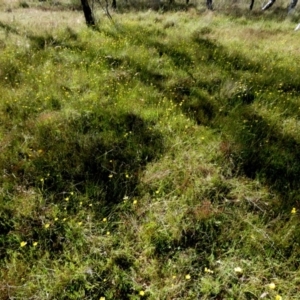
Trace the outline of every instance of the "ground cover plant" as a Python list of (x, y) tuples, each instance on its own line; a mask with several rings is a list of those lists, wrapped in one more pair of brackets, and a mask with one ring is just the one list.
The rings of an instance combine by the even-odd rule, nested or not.
[(0, 16), (0, 171), (0, 299), (258, 299), (299, 299), (299, 177), (300, 173), (299, 150), (300, 137), (298, 127), (300, 110), (299, 33), (292, 30), (298, 22), (297, 10), (287, 18), (284, 2), (277, 2), (278, 10), (262, 13), (256, 10), (250, 15), (244, 2), (216, 4), (216, 12), (205, 11), (205, 3), (193, 3), (182, 10), (182, 4), (172, 3), (173, 12), (163, 6), (160, 11), (143, 10), (131, 12), (126, 4), (120, 11), (112, 12), (113, 22), (97, 7), (95, 14), (99, 24), (94, 28), (86, 28), (82, 11), (74, 9), (75, 1), (2, 1)]

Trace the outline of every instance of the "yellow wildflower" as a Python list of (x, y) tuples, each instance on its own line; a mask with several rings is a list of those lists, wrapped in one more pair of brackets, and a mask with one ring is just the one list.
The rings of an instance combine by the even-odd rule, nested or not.
[(276, 286), (272, 281), (268, 286), (271, 290), (274, 290)]
[(295, 207), (293, 207), (291, 211), (292, 214), (295, 214), (297, 211)]
[(107, 222), (107, 218), (103, 218), (103, 222)]
[(191, 279), (191, 275), (189, 274), (188, 273), (185, 277), (186, 280), (190, 280)]
[(34, 242), (33, 245), (35, 248), (38, 244), (38, 242)]
[(136, 199), (133, 201), (133, 205), (136, 205), (138, 201)]
[(213, 274), (214, 272), (208, 268), (205, 267), (204, 271), (206, 272), (204, 273), (208, 273)]
[(50, 224), (48, 223), (43, 226), (47, 229), (48, 227), (49, 229)]
[(275, 300), (282, 300), (282, 297), (280, 295), (276, 295), (275, 298)]
[(105, 300), (105, 297), (100, 297), (100, 299), (98, 300)]
[(235, 267), (234, 269), (235, 273), (240, 274), (244, 273), (243, 272), (242, 268), (238, 267)]
[(66, 196), (65, 201), (69, 201), (69, 197), (67, 197)]
[(22, 247), (23, 247), (27, 245), (27, 242), (23, 241), (20, 243), (21, 248)]
[(140, 291), (139, 294), (140, 296), (144, 296), (145, 294), (145, 292), (144, 291)]

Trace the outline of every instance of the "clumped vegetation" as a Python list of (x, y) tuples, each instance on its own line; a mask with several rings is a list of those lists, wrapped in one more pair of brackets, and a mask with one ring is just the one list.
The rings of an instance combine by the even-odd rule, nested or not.
[(230, 7), (220, 1), (215, 12), (204, 11), (205, 3), (193, 4), (183, 11), (173, 3), (174, 11), (112, 13), (114, 23), (97, 12), (100, 21), (94, 29), (86, 28), (82, 12), (74, 10), (75, 1), (13, 1), (1, 4), (0, 23), (0, 171), (0, 299), (246, 299), (299, 299), (299, 180), (300, 172), (299, 151), (300, 137), (298, 128), (300, 109), (299, 34), (292, 31), (298, 19), (297, 11), (286, 20), (276, 11), (263, 14), (257, 11), (251, 14), (243, 8), (244, 3)]

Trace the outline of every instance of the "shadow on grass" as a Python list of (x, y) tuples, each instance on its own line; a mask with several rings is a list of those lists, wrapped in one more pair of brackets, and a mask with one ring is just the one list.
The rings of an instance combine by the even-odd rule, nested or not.
[(282, 197), (282, 206), (287, 208), (298, 203), (297, 196), (300, 190), (300, 184), (299, 180), (300, 172), (300, 143), (292, 136), (287, 133), (283, 134), (277, 126), (270, 125), (269, 122), (259, 115), (250, 107), (242, 107), (227, 118), (227, 122), (234, 122), (237, 124), (229, 129), (230, 135), (234, 139), (235, 147), (239, 150), (235, 154), (238, 161), (247, 176), (253, 178), (257, 177), (270, 186)]
[(6, 24), (1, 21), (0, 22), (0, 28), (3, 29), (8, 33), (19, 34), (19, 31), (14, 27), (8, 24)]
[[(128, 60), (128, 64), (140, 73), (144, 83), (153, 85), (166, 96), (181, 104), (182, 110), (188, 115), (193, 117), (197, 122), (213, 128), (229, 136), (233, 144), (234, 154), (239, 170), (243, 170), (244, 174), (252, 178), (258, 177), (281, 196), (282, 208), (295, 204), (296, 196), (300, 189), (299, 177), (300, 173), (300, 149), (299, 144), (291, 135), (281, 133), (279, 128), (270, 126), (267, 120), (257, 114), (252, 107), (252, 104), (258, 101), (269, 101), (267, 97), (269, 92), (274, 92), (274, 84), (277, 80), (282, 82), (282, 91), (277, 96), (284, 99), (284, 92), (295, 93), (300, 89), (295, 76), (284, 76), (290, 72), (288, 68), (273, 66), (271, 72), (263, 69), (262, 62), (246, 58), (237, 51), (230, 51), (225, 47), (210, 39), (200, 32), (194, 32), (191, 39), (196, 45), (196, 54), (193, 61), (185, 49), (176, 50), (176, 44), (171, 47), (158, 42), (153, 43), (150, 38), (143, 42), (156, 49), (158, 56), (162, 53), (172, 60), (175, 66), (182, 71), (180, 76), (176, 75), (171, 79), (162, 73), (149, 71), (146, 66), (138, 65)], [(243, 73), (252, 74), (253, 79), (250, 85), (245, 82), (244, 88), (231, 91), (227, 94), (223, 94), (222, 88), (228, 79), (240, 83)], [(193, 69), (196, 64), (204, 68), (209, 66), (217, 75), (209, 79), (203, 74), (194, 74)], [(299, 118), (298, 110), (289, 110), (281, 117), (290, 116)], [(256, 97), (257, 93), (262, 90), (266, 93)], [(278, 104), (284, 110), (283, 102)], [(261, 74), (260, 78), (255, 74)]]
[[(15, 239), (16, 233), (24, 234), (27, 240), (33, 241), (40, 240), (46, 241), (41, 246), (53, 255), (63, 252), (65, 247), (79, 239), (76, 231), (70, 231), (67, 222), (57, 222), (52, 231), (45, 228), (43, 220), (38, 216), (43, 215), (47, 205), (40, 202), (32, 216), (15, 216), (11, 222), (14, 209), (10, 198), (17, 186), (29, 189), (36, 186), (42, 193), (42, 198), (56, 206), (67, 216), (72, 216), (78, 214), (82, 208), (78, 203), (78, 198), (74, 196), (66, 201), (66, 196), (75, 193), (85, 201), (83, 205), (87, 207), (91, 204), (92, 211), (97, 215), (107, 215), (116, 204), (123, 200), (125, 196), (136, 196), (140, 178), (140, 174), (149, 162), (158, 158), (164, 152), (164, 143), (161, 134), (153, 128), (153, 124), (145, 120), (136, 114), (119, 111), (114, 108), (102, 108), (97, 111), (86, 113), (79, 113), (65, 120), (60, 118), (58, 113), (50, 113), (50, 115), (43, 115), (34, 125), (31, 132), (35, 137), (28, 149), (31, 153), (24, 152), (13, 155), (18, 147), (18, 139), (3, 151), (0, 162), (7, 175), (5, 177), (6, 191), (10, 183), (12, 191), (7, 191), (8, 199), (1, 199), (0, 204), (0, 258), (4, 258), (8, 255), (7, 250), (19, 247), (19, 241)], [(23, 136), (19, 136), (20, 142)], [(5, 160), (5, 156), (11, 159)]]
[(45, 174), (50, 174), (45, 182), (45, 190), (62, 191), (70, 189), (73, 184), (78, 190), (87, 192), (93, 198), (101, 198), (109, 205), (119, 202), (124, 196), (134, 193), (139, 180), (139, 174), (146, 164), (160, 155), (163, 150), (163, 140), (160, 134), (151, 128), (152, 124), (148, 123), (140, 117), (131, 113), (121, 113), (105, 110), (100, 112), (84, 113), (72, 119), (68, 123), (59, 129), (51, 124), (42, 124), (38, 130), (38, 146), (46, 153), (33, 161), (32, 168), (25, 176), (32, 176), (32, 180), (38, 176), (45, 178)]
[(59, 36), (55, 36), (52, 34), (48, 33), (37, 35), (31, 34), (27, 34), (27, 37), (30, 41), (33, 48), (33, 49), (38, 50), (42, 50), (47, 48), (48, 47), (58, 47), (71, 49), (80, 51), (84, 49), (84, 46), (80, 44), (79, 40), (78, 39), (78, 34), (71, 29), (72, 28), (67, 27), (64, 32), (63, 35)]

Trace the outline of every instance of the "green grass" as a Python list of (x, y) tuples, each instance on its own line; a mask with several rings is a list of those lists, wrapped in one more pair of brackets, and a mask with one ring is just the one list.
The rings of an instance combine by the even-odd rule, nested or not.
[[(205, 12), (203, 4), (197, 3), (186, 11), (149, 11), (113, 13), (114, 24), (102, 16), (96, 30), (86, 29), (81, 11), (68, 11), (73, 2), (62, 1), (55, 7), (50, 3), (25, 1), (9, 3), (12, 11), (0, 12), (0, 171), (0, 299), (261, 299), (299, 299), (299, 179), (300, 174), (299, 155), (299, 74), (298, 33), (292, 30), (297, 22), (297, 10), (291, 18), (283, 20), (283, 11), (263, 14), (257, 10), (251, 15), (243, 6), (228, 7), (220, 1), (216, 12)], [(3, 9), (9, 4), (1, 3)]]

